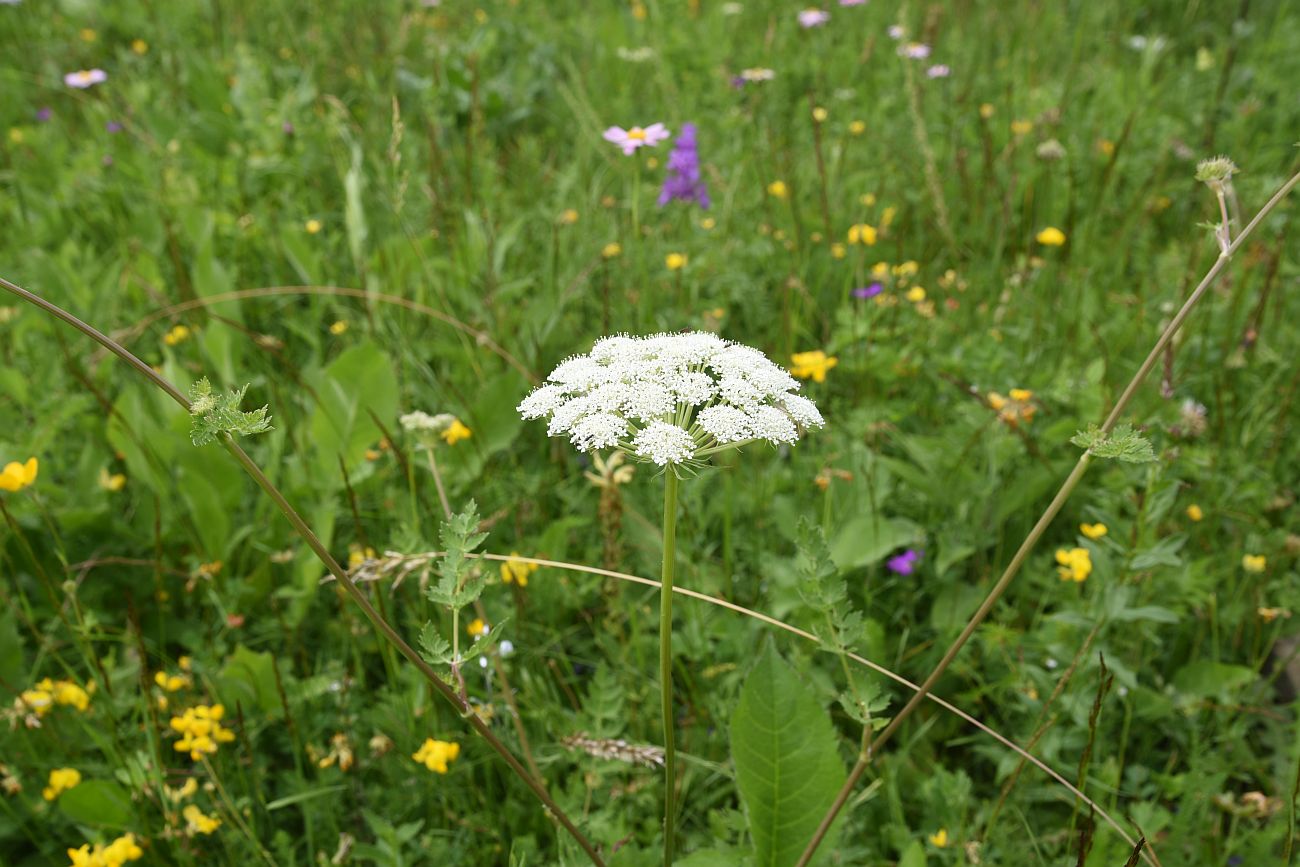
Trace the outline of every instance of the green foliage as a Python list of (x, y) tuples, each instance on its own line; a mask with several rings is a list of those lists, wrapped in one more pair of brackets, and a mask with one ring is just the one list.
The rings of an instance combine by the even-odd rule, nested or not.
[[(768, 642), (746, 679), (730, 725), (732, 760), (736, 769), (737, 788), (745, 805), (755, 849), (755, 863), (767, 867), (794, 865), (846, 777), (836, 744), (837, 739), (822, 707)], [(834, 827), (822, 853), (823, 857), (834, 849)]]
[(238, 436), (251, 436), (272, 430), (267, 406), (248, 412), (241, 411), (239, 407), (249, 386), (245, 385), (228, 393), (213, 393), (211, 383), (204, 377), (192, 385), (190, 390), (191, 408), (191, 441), (196, 446), (206, 445), (221, 435)]
[(1118, 460), (1129, 463), (1141, 463), (1152, 462), (1156, 460), (1151, 443), (1130, 425), (1121, 424), (1108, 434), (1102, 432), (1098, 426), (1092, 425), (1085, 431), (1081, 431), (1071, 438), (1071, 443), (1086, 450), (1095, 457)]
[(129, 792), (119, 783), (108, 780), (85, 780), (76, 786), (60, 795), (58, 799), (58, 806), (65, 815), (76, 822), (88, 825), (114, 829), (127, 829), (134, 813)]

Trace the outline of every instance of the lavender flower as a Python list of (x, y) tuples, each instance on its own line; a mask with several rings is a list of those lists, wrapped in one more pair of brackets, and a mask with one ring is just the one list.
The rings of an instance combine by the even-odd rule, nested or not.
[(123, 126), (120, 122), (114, 121), (108, 121), (105, 126), (106, 131), (111, 134), (115, 134), (119, 133), (123, 130)]
[(893, 572), (899, 575), (911, 575), (915, 571), (916, 563), (921, 559), (921, 553), (913, 549), (907, 549), (903, 553), (889, 559), (886, 565)]
[(929, 57), (932, 49), (926, 44), (914, 42), (909, 42), (898, 49), (899, 55), (911, 59), (925, 59)]
[(819, 9), (807, 9), (798, 13), (798, 21), (801, 26), (806, 29), (825, 25), (830, 19), (830, 13)]
[(632, 155), (635, 151), (644, 146), (654, 146), (671, 136), (670, 131), (661, 123), (655, 123), (645, 128), (633, 127), (628, 130), (615, 126), (608, 128), (603, 134), (604, 139), (619, 146), (625, 155)]
[(104, 70), (96, 68), (88, 70), (82, 70), (65, 74), (64, 79), (65, 85), (77, 89), (86, 89), (96, 84), (102, 83), (107, 80), (107, 74)]
[(848, 7), (864, 5), (869, 1), (867, 0), (839, 0), (839, 5), (843, 7)]
[(703, 209), (709, 209), (710, 203), (707, 186), (700, 178), (700, 168), (696, 140), (696, 126), (692, 123), (684, 123), (667, 162), (667, 174), (657, 203), (662, 206), (673, 199), (697, 203)]
[(49, 122), (53, 115), (52, 109), (47, 106), (39, 109), (35, 114), (35, 118), (38, 122), (43, 123)]
[(883, 291), (883, 287), (881, 283), (877, 282), (864, 287), (856, 288), (852, 291), (852, 295), (856, 298), (861, 299), (868, 299), (877, 296)]
[(950, 76), (951, 70), (949, 66), (945, 64), (937, 64), (930, 67), (926, 70), (926, 76), (931, 79), (946, 78)]

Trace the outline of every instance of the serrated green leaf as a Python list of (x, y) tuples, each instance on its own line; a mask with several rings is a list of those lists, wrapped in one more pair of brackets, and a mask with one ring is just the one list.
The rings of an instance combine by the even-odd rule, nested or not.
[[(780, 657), (769, 643), (746, 679), (731, 724), (731, 747), (738, 788), (745, 805), (757, 855), (755, 863), (764, 867), (782, 867), (796, 862), (847, 776), (837, 748), (837, 738), (826, 713), (795, 672)], [(835, 848), (829, 839), (819, 852), (828, 853)]]
[(1156, 458), (1151, 443), (1130, 425), (1118, 425), (1114, 430), (1107, 434), (1095, 425), (1090, 425), (1087, 431), (1080, 431), (1071, 439), (1071, 443), (1084, 449), (1096, 457), (1134, 463), (1153, 462)]

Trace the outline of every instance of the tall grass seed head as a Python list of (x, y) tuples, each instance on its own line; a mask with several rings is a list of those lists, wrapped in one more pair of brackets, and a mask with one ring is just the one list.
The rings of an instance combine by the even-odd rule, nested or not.
[(566, 435), (581, 452), (615, 448), (638, 460), (664, 466), (695, 463), (717, 451), (763, 440), (775, 445), (796, 442), (802, 431), (825, 424), (813, 402), (797, 394), (799, 383), (759, 351), (703, 332), (636, 337), (620, 335), (597, 340), (590, 353), (565, 359), (517, 408), (524, 419), (547, 419), (549, 436)]

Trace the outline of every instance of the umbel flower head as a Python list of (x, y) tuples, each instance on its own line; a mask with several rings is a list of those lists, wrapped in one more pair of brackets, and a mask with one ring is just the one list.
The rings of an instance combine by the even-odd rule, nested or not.
[(581, 452), (614, 447), (642, 461), (679, 469), (698, 465), (711, 454), (759, 441), (776, 444), (796, 442), (803, 430), (825, 424), (813, 402), (797, 394), (799, 383), (759, 351), (703, 332), (636, 337), (621, 335), (600, 339), (588, 354), (571, 357), (560, 364), (541, 385), (519, 404), (518, 410), (525, 419), (547, 418), (549, 436), (566, 435)]

